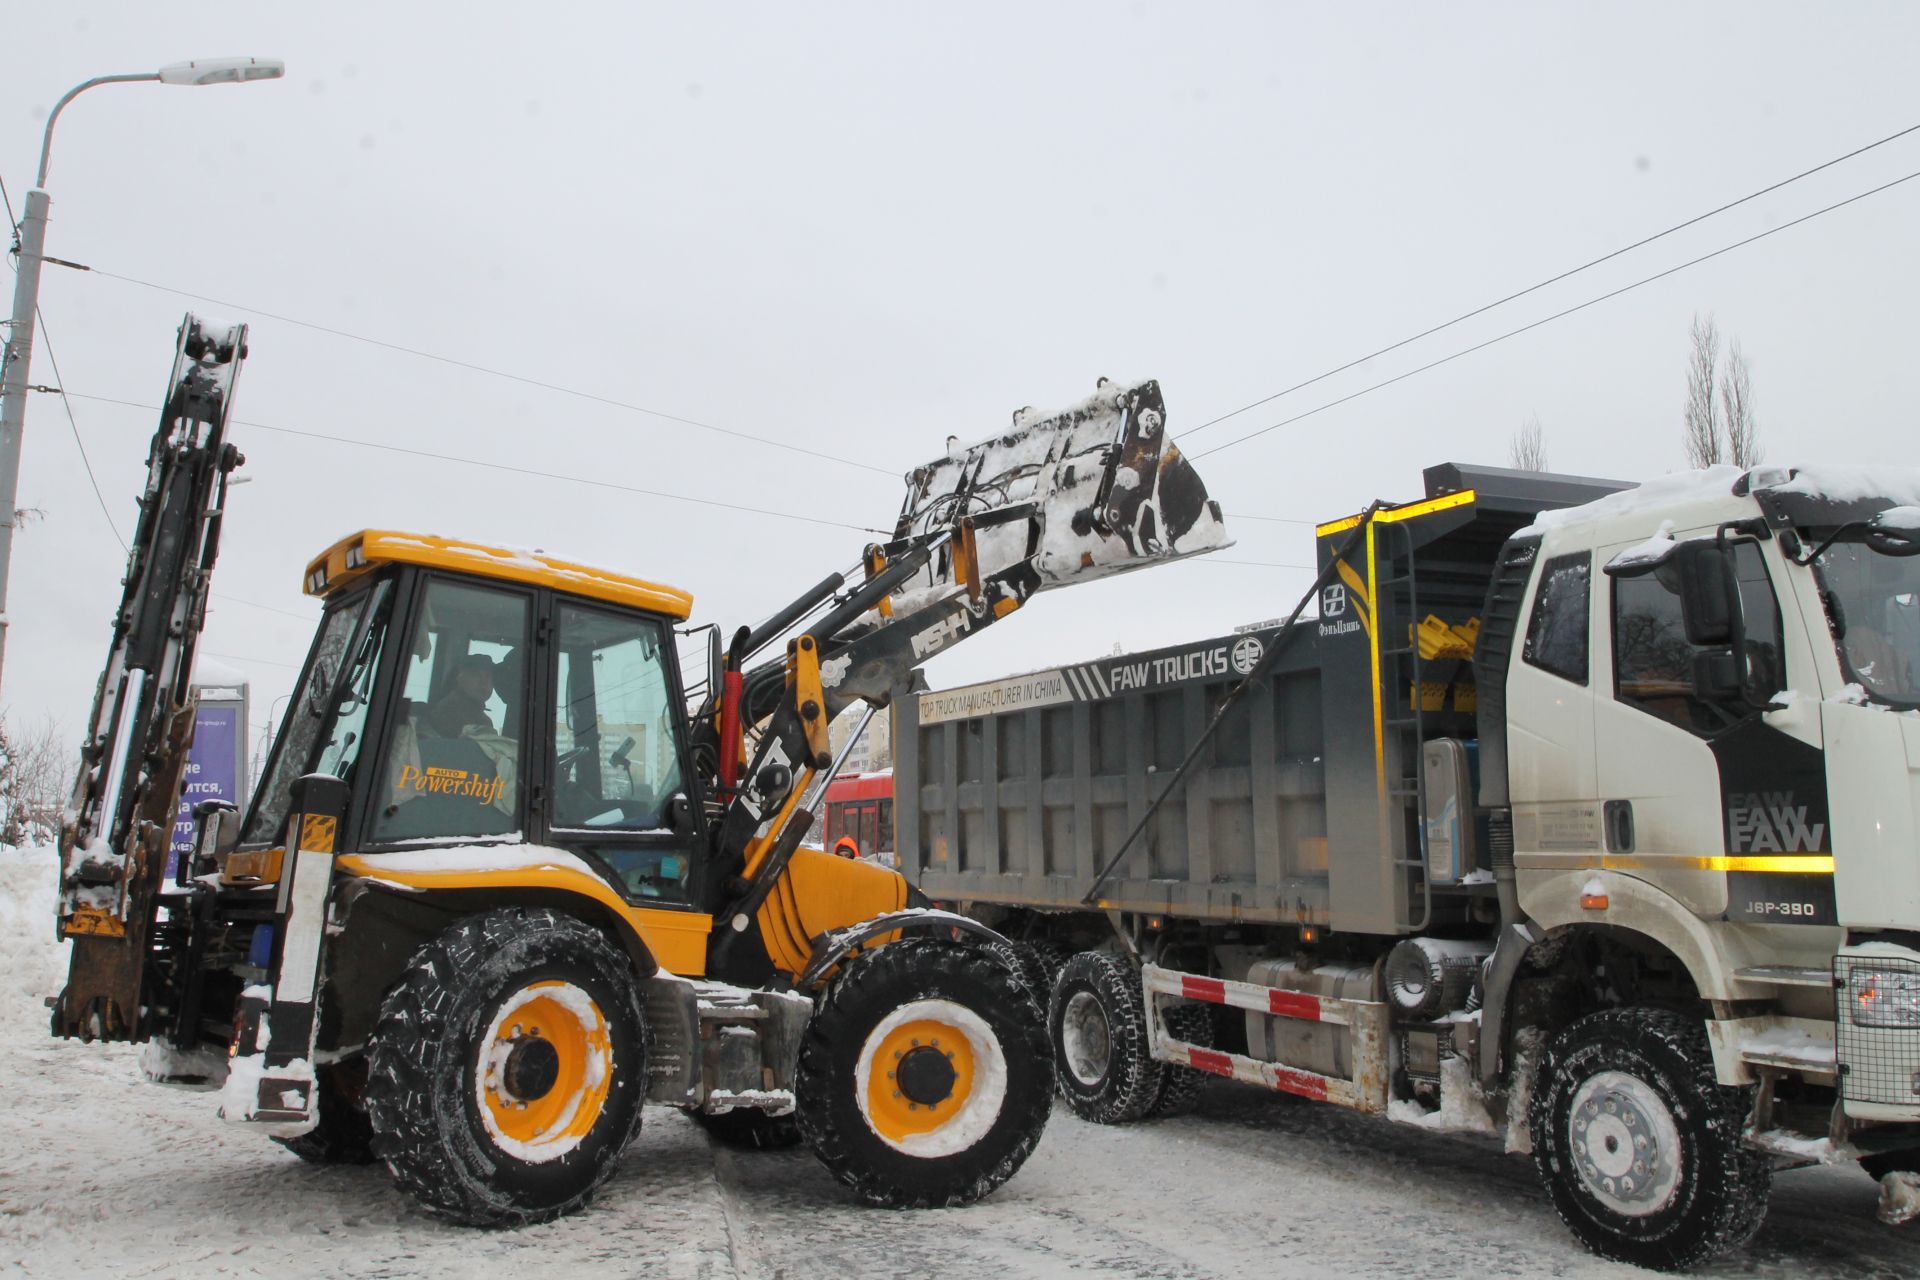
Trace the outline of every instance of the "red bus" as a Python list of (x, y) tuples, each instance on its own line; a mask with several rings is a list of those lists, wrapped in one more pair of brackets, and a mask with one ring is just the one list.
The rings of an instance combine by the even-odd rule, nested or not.
[(829, 782), (825, 795), (825, 844), (828, 851), (849, 857), (861, 857), (890, 866), (896, 865), (893, 819), (893, 775), (891, 769), (874, 773), (838, 775)]

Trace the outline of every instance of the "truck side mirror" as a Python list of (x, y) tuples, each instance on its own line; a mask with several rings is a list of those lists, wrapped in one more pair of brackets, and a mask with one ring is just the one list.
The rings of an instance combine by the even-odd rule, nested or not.
[(1696, 696), (1706, 702), (1722, 704), (1740, 700), (1745, 692), (1738, 661), (1730, 648), (1697, 653), (1693, 662), (1693, 682)]
[(1736, 629), (1737, 590), (1731, 556), (1726, 549), (1709, 540), (1701, 539), (1679, 543), (1674, 557), (1679, 570), (1679, 593), (1684, 627), (1688, 642), (1696, 647), (1718, 648), (1734, 644)]

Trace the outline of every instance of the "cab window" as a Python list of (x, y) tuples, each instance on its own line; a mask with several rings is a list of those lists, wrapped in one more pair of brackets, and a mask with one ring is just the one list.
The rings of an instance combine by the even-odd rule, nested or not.
[[(1744, 698), (1720, 704), (1698, 697), (1694, 660), (1710, 651), (1688, 643), (1682, 615), (1676, 564), (1669, 564), (1646, 574), (1613, 579), (1613, 641), (1617, 700), (1701, 736), (1711, 736), (1751, 714), (1753, 709)], [(1779, 609), (1760, 548), (1752, 543), (1737, 543), (1731, 548), (1746, 639), (1748, 695), (1773, 691), (1785, 669)]]
[(514, 592), (430, 579), (409, 642), (401, 697), (383, 774), (384, 788), (373, 831), (375, 841), (503, 835), (523, 830), (519, 780), (528, 683), (527, 652), (529, 597)]
[(555, 704), (553, 825), (564, 829), (651, 831), (666, 827), (664, 808), (670, 796), (683, 789), (674, 704), (664, 659), (666, 632), (657, 621), (563, 604), (558, 611), (557, 697)]
[(1580, 685), (1587, 684), (1589, 667), (1589, 639), (1590, 552), (1583, 552), (1551, 558), (1543, 566), (1522, 655), (1528, 663)]
[(246, 843), (267, 843), (281, 839), (294, 780), (312, 770), (350, 781), (362, 749), (367, 713), (391, 607), (391, 583), (382, 581), (363, 594), (328, 609), (301, 682), (288, 701), (277, 751), (257, 795), (242, 841)]

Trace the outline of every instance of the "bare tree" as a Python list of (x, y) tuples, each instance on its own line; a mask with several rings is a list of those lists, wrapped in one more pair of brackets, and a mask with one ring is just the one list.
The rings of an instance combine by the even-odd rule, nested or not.
[(1729, 460), (1737, 466), (1747, 469), (1763, 461), (1764, 451), (1758, 442), (1749, 367), (1736, 339), (1730, 343), (1727, 364), (1720, 386), (1720, 407), (1727, 440)]
[(1510, 443), (1509, 457), (1511, 466), (1519, 470), (1542, 472), (1548, 470), (1548, 461), (1544, 443), (1544, 429), (1537, 414), (1530, 414), (1526, 422), (1515, 433)]
[(0, 843), (52, 843), (57, 837), (77, 758), (70, 760), (68, 748), (51, 717), (15, 733), (0, 720)]
[(1703, 468), (1725, 461), (1744, 468), (1759, 464), (1764, 452), (1759, 443), (1749, 367), (1736, 339), (1730, 342), (1725, 367), (1721, 368), (1719, 336), (1713, 317), (1695, 315), (1691, 328), (1687, 395), (1685, 404), (1683, 442), (1689, 466)]
[(1688, 368), (1684, 442), (1688, 463), (1692, 468), (1706, 468), (1722, 461), (1720, 431), (1714, 391), (1719, 342), (1717, 330), (1711, 314), (1703, 320), (1696, 312), (1690, 331), (1691, 348)]

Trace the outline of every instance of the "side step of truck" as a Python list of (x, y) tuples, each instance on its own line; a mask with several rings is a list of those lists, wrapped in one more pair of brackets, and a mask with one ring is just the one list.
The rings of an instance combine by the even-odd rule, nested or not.
[[(1343, 999), (1177, 972), (1148, 964), (1141, 970), (1153, 1058), (1184, 1064), (1208, 1073), (1369, 1113), (1384, 1113), (1388, 1103), (1388, 1008), (1382, 1003)], [(1168, 1032), (1158, 997), (1217, 1004), (1260, 1014), (1344, 1026), (1348, 1031), (1352, 1078), (1328, 1076), (1246, 1056), (1224, 1052), (1183, 1041)]]

